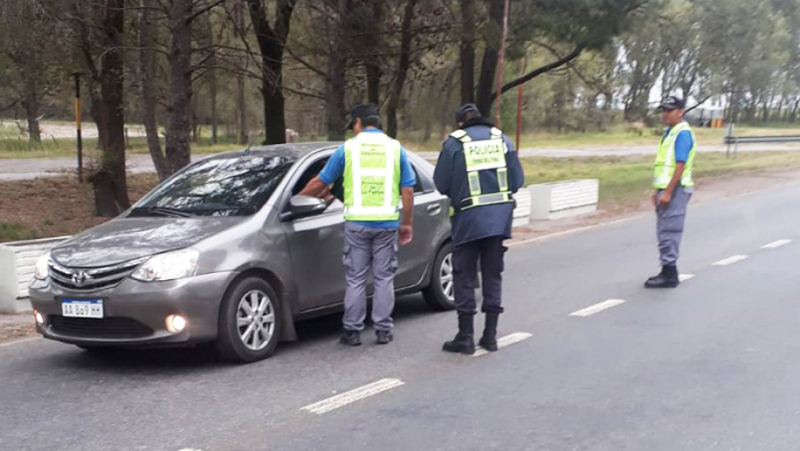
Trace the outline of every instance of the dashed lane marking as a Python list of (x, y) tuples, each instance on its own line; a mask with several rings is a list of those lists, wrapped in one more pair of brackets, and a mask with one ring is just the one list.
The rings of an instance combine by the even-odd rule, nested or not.
[(610, 299), (605, 301), (604, 301), (586, 308), (576, 311), (570, 314), (570, 316), (585, 317), (592, 315), (605, 310), (622, 304), (626, 302), (625, 300), (617, 299)]
[[(531, 337), (533, 334), (522, 332), (516, 332), (518, 333), (513, 333), (498, 339), (498, 348), (503, 348), (510, 345), (520, 342)], [(477, 357), (488, 354), (489, 352), (481, 347), (478, 346), (473, 356)]]
[(300, 410), (319, 415), (326, 413), (355, 402), (378, 394), (391, 389), (404, 385), (404, 382), (398, 379), (390, 378), (386, 378), (349, 391), (303, 407)]
[(749, 257), (746, 255), (737, 255), (721, 260), (714, 263), (712, 264), (715, 266), (727, 266), (738, 262), (746, 259)]

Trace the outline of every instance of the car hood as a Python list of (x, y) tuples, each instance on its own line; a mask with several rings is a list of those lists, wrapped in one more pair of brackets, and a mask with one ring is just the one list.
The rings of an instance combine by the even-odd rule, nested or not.
[(243, 221), (243, 217), (202, 217), (198, 218), (119, 218), (83, 232), (54, 248), (51, 252), (52, 258), (60, 265), (71, 267), (95, 267), (112, 265), (172, 250), (185, 248)]

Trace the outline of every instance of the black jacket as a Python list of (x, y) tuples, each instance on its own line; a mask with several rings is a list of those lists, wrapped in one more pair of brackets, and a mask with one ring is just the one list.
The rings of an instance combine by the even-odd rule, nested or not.
[[(513, 203), (498, 204), (474, 207), (461, 211), (457, 209), (451, 221), (454, 246), (483, 238), (495, 236), (511, 237)], [(463, 145), (457, 138), (449, 137), (443, 144), (434, 173), (434, 181), (438, 190), (449, 197), (451, 205), (458, 207), (462, 200), (470, 196)], [(504, 134), (503, 138), (509, 150), (506, 154), (509, 190), (515, 192), (524, 185), (524, 176), (520, 162), (510, 140)], [(482, 117), (465, 122), (463, 129), (473, 141), (490, 139), (493, 125)], [(479, 172), (482, 191), (488, 193), (499, 191), (496, 170), (484, 170)]]

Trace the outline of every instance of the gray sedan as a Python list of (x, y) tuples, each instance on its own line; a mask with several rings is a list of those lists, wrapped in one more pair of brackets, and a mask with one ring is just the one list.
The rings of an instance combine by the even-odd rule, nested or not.
[[(88, 348), (182, 345), (213, 341), (224, 358), (249, 363), (272, 355), (279, 341), (296, 339), (294, 322), (341, 310), (345, 287), (342, 259), (343, 237), (343, 209), (340, 201), (327, 206), (323, 201), (296, 194), (321, 170), (337, 144), (315, 143), (263, 147), (215, 155), (192, 164), (164, 182), (119, 217), (67, 240), (39, 260), (30, 290), (38, 331), (43, 337)], [(422, 291), (428, 304), (435, 310), (453, 309), (453, 293), (448, 199), (433, 188), (433, 165), (409, 152), (409, 158), (416, 173), (413, 243), (400, 248), (399, 269), (394, 283), (398, 294)], [(341, 180), (334, 185), (333, 192), (340, 200), (344, 195)]]

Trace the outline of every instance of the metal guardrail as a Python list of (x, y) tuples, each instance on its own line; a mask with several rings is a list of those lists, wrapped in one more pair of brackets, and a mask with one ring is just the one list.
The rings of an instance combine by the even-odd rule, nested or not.
[(763, 143), (779, 143), (800, 142), (800, 135), (774, 136), (746, 136), (738, 137), (733, 135), (734, 124), (730, 124), (723, 142), (727, 147), (726, 156), (731, 156), (731, 147), (733, 147), (733, 154), (735, 157), (738, 153), (738, 144)]

